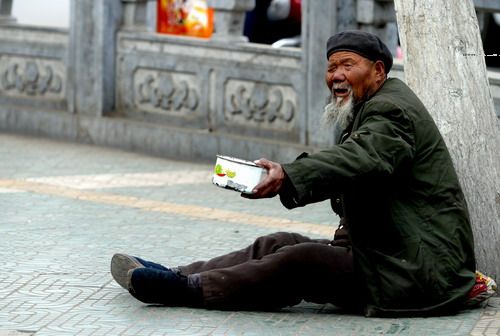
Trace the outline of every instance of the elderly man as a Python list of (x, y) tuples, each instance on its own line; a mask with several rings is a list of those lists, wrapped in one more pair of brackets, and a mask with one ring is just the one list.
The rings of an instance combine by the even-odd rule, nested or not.
[(386, 77), (392, 65), (392, 57), (388, 49), (375, 35), (358, 31), (347, 31), (332, 36), (327, 43), (327, 58), (326, 83), (331, 92), (331, 99), (324, 112), (324, 122), (333, 128), (340, 126), (343, 131), (336, 145), (314, 154), (302, 154), (292, 163), (282, 165), (263, 159), (256, 162), (268, 170), (268, 177), (256, 187), (250, 198), (264, 198), (279, 195), (284, 207), (293, 208), (329, 199), (333, 210), (342, 218), (333, 240), (316, 240), (293, 233), (278, 233), (258, 238), (254, 243), (245, 249), (212, 259), (172, 269), (124, 254), (117, 254), (112, 258), (111, 269), (114, 279), (142, 302), (224, 309), (273, 309), (296, 304), (303, 300), (319, 303), (331, 303), (354, 312), (364, 312), (367, 316), (408, 315), (423, 315), (449, 313), (462, 308), (475, 282), (475, 264), (472, 235), (467, 208), (448, 150), (431, 117), (416, 95), (400, 80)]

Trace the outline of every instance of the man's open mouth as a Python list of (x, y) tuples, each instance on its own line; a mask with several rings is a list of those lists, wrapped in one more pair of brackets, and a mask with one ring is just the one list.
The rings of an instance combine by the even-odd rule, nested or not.
[(333, 92), (336, 97), (344, 97), (348, 95), (349, 95), (349, 89), (345, 88), (336, 88), (338, 89), (334, 89)]

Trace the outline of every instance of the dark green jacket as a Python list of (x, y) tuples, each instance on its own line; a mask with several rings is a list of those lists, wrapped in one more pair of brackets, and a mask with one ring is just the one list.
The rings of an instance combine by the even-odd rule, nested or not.
[(310, 155), (303, 155), (294, 162), (282, 165), (291, 183), (293, 192), (280, 195), (284, 205), (290, 208), (328, 199), (332, 199), (332, 206), (341, 205), (341, 214), (348, 224), (355, 265), (366, 291), (366, 315), (433, 314), (447, 313), (460, 308), (474, 283), (475, 264), (472, 233), (465, 200), (447, 148), (433, 120), (419, 99), (403, 82), (397, 79), (388, 79), (375, 95), (358, 107), (353, 124), (338, 144), (326, 150)]

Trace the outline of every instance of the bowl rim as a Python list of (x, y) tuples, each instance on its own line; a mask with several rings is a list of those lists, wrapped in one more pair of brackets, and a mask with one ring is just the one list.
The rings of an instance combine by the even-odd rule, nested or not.
[(235, 163), (249, 166), (258, 168), (263, 169), (263, 168), (254, 163), (254, 162), (241, 159), (229, 156), (228, 156), (217, 154), (216, 157), (221, 159)]

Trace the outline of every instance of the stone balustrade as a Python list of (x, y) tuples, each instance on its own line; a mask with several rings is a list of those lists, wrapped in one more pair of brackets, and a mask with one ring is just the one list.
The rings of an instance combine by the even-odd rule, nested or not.
[[(347, 29), (360, 24), (367, 29), (384, 29), (388, 39), (394, 22), (389, 1), (363, 0), (367, 7), (353, 7), (345, 0), (326, 1), (303, 0), (302, 48), (280, 48), (248, 43), (242, 34), (244, 13), (255, 5), (255, 0), (209, 0), (215, 11), (215, 33), (211, 39), (202, 39), (154, 33), (156, 0), (72, 0), (71, 5), (71, 21), (69, 29), (41, 28), (16, 24), (11, 14), (12, 1), (0, 0), (0, 130), (34, 134), (146, 152), (156, 155), (211, 161), (219, 153), (250, 159), (265, 157), (280, 161), (290, 161), (302, 151), (313, 151), (331, 144), (335, 136), (319, 127), (324, 104), (329, 93), (324, 84), (324, 71), (326, 64), (324, 45), (327, 38), (340, 28)], [(491, 72), (490, 81), (497, 112), (500, 118), (500, 75)], [(397, 61), (390, 75), (404, 78), (402, 66)], [(356, 21), (346, 21), (344, 13), (357, 13)]]

